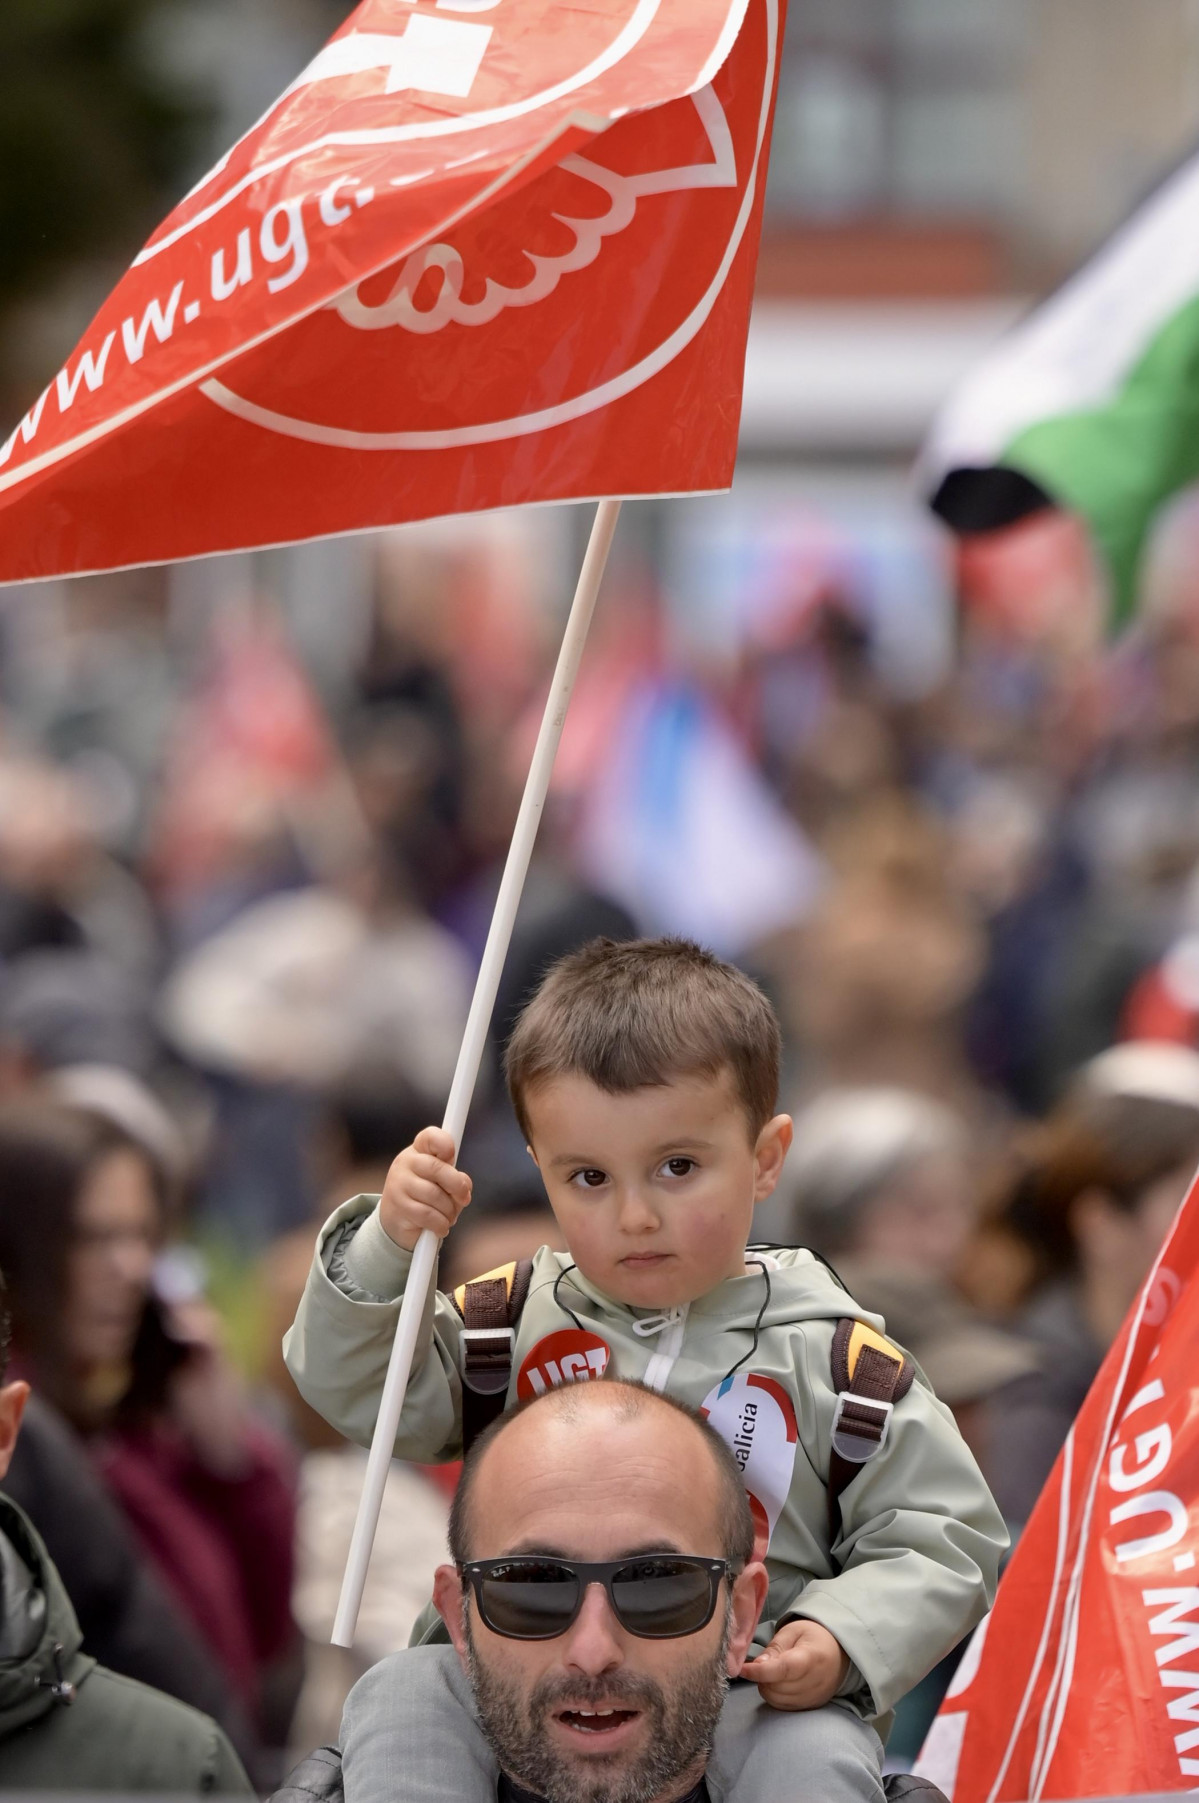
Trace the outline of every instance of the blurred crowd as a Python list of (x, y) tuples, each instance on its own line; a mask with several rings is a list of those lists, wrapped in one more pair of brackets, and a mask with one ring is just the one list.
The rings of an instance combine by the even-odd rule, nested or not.
[[(187, 627), (161, 573), (90, 580), (0, 598), (0, 1257), (14, 1317), (13, 1369), (35, 1392), (6, 1487), (33, 1518), (65, 1580), (91, 1653), (216, 1715), (264, 1786), (297, 1750), (334, 1735), (342, 1696), (363, 1666), (405, 1642), (442, 1552), (452, 1473), (393, 1467), (358, 1645), (352, 1656), (327, 1645), (364, 1459), (303, 1407), (279, 1355), (323, 1215), (351, 1194), (378, 1190), (391, 1157), (443, 1106), (554, 646), (554, 613), (533, 606), (487, 539), (414, 533), (381, 543), (354, 665), (338, 684), (302, 656), (285, 606), (232, 586)], [(512, 947), (465, 1148), (477, 1198), (442, 1255), (442, 1288), (558, 1238), (499, 1084), (496, 1053), (523, 999), (551, 959), (596, 934), (686, 931), (734, 958), (763, 983), (781, 1013), (795, 1142), (783, 1187), (762, 1209), (761, 1240), (812, 1245), (926, 1367), (1018, 1532), (1199, 1160), (1199, 621), (1182, 605), (1154, 612), (1114, 649), (985, 606), (963, 614), (952, 669), (918, 696), (892, 685), (855, 596), (832, 587), (721, 664), (679, 658), (649, 577), (625, 567), (604, 604)]]

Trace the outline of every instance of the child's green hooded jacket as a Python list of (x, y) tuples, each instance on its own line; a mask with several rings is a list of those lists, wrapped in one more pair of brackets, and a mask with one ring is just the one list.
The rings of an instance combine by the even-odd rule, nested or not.
[[(847, 1689), (866, 1715), (885, 1714), (983, 1615), (991, 1604), (1008, 1535), (991, 1495), (947, 1408), (937, 1401), (921, 1372), (894, 1409), (883, 1447), (860, 1470), (841, 1497), (842, 1531), (830, 1545), (827, 1481), (836, 1398), (830, 1366), (837, 1320), (850, 1315), (881, 1331), (882, 1319), (859, 1309), (823, 1264), (804, 1249), (755, 1254), (764, 1263), (668, 1316), (615, 1303), (582, 1278), (567, 1254), (540, 1250), (517, 1333), (509, 1400), (563, 1379), (606, 1374), (647, 1384), (709, 1414), (741, 1463), (757, 1521), (770, 1528), (768, 1600), (756, 1641), (764, 1646), (785, 1616), (817, 1620), (833, 1633), (856, 1667)], [(305, 1399), (350, 1440), (370, 1444), (410, 1258), (383, 1233), (373, 1196), (358, 1196), (337, 1210), (322, 1230), (306, 1290), (284, 1346), (287, 1365)], [(461, 1457), (461, 1319), (449, 1298), (439, 1294), (427, 1315), (395, 1447), (396, 1457), (428, 1464)]]

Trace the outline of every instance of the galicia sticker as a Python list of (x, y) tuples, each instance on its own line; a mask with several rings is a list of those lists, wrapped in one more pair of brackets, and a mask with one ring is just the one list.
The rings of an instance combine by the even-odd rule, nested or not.
[(752, 1373), (738, 1373), (724, 1379), (706, 1398), (700, 1411), (729, 1446), (742, 1474), (755, 1525), (755, 1556), (763, 1557), (790, 1489), (798, 1441), (796, 1416), (790, 1396), (781, 1384), (769, 1376)]
[(565, 1329), (554, 1332), (538, 1341), (526, 1356), (518, 1373), (516, 1392), (518, 1400), (527, 1400), (565, 1384), (601, 1378), (605, 1375), (610, 1359), (610, 1348), (598, 1335), (579, 1329)]

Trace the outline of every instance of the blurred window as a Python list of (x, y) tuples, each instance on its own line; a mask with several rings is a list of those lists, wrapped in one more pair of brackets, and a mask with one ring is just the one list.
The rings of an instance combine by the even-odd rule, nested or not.
[(1023, 80), (1029, 41), (1029, 0), (810, 0), (790, 17), (784, 57), (770, 195), (775, 212), (832, 221), (877, 214), (992, 217), (1009, 211), (1020, 190), (1023, 155)]

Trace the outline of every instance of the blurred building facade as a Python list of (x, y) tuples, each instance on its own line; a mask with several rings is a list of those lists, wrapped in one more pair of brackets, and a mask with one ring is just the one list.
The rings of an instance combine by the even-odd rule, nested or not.
[[(845, 411), (864, 440), (871, 430), (851, 374), (865, 348), (875, 347), (864, 377), (877, 397), (879, 445), (896, 449), (920, 434), (919, 418), (965, 361), (1028, 298), (1044, 292), (1090, 251), (1194, 140), (1199, 113), (1199, 13), (1191, 0), (1154, 0), (1133, 10), (1110, 0), (1019, 0), (997, 7), (983, 0), (808, 0), (790, 13), (759, 286), (772, 361), (786, 333), (795, 344), (797, 450), (831, 433), (831, 376), (817, 388), (818, 418), (805, 414), (800, 392), (830, 357), (844, 369)], [(782, 433), (774, 419), (763, 422), (763, 440), (778, 445)], [(886, 364), (904, 390), (892, 394), (880, 378)], [(751, 409), (749, 443), (758, 429)]]

